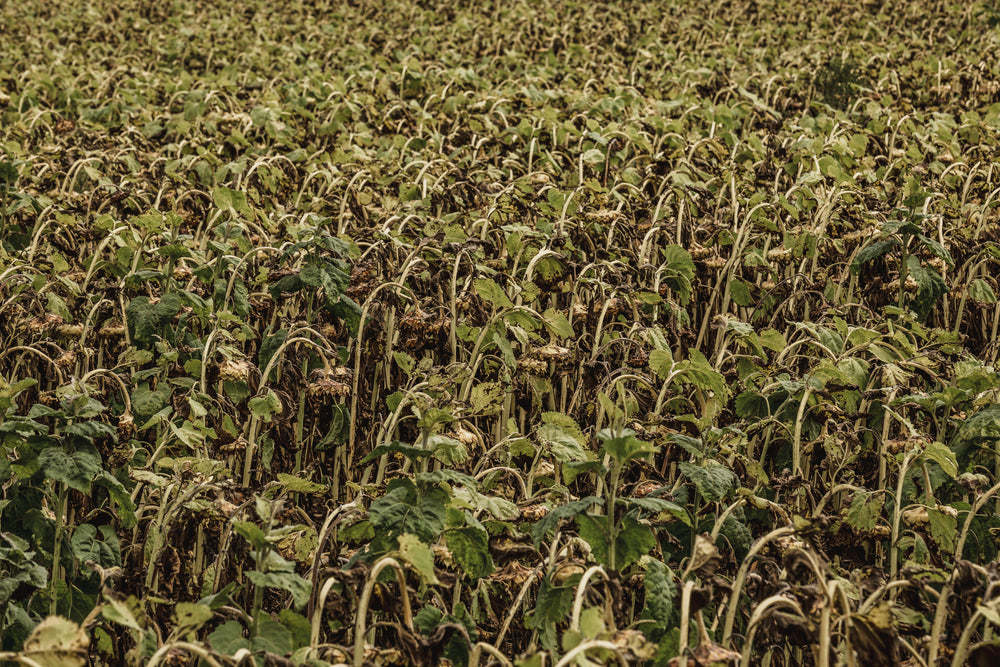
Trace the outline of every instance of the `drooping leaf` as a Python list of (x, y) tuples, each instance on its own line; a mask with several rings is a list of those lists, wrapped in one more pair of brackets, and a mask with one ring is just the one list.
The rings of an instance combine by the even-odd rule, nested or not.
[(489, 535), (484, 529), (473, 526), (449, 530), (446, 534), (447, 544), (455, 561), (470, 579), (475, 580), (491, 574), (495, 568), (489, 549)]
[(648, 636), (655, 641), (659, 641), (666, 632), (677, 624), (677, 615), (674, 602), (676, 594), (676, 587), (673, 574), (667, 565), (663, 562), (650, 557), (640, 558), (640, 563), (645, 571), (644, 581), (645, 605), (642, 617), (656, 621), (648, 627)]
[(416, 536), (411, 534), (404, 534), (396, 536), (399, 546), (398, 554), (402, 560), (410, 564), (421, 577), (425, 583), (433, 585), (438, 583), (434, 568), (434, 558), (430, 547)]

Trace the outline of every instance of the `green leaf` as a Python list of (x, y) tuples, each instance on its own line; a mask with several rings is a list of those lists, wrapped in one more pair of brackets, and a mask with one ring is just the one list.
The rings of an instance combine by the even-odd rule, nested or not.
[(656, 453), (659, 449), (652, 444), (635, 438), (635, 432), (628, 429), (623, 429), (620, 435), (616, 437), (611, 429), (606, 428), (599, 432), (597, 438), (602, 441), (604, 452), (609, 455), (622, 467), (631, 460)]
[(124, 626), (136, 632), (142, 632), (146, 626), (146, 619), (140, 603), (133, 594), (127, 598), (119, 600), (112, 596), (108, 596), (101, 608), (101, 613), (107, 620)]
[(578, 513), (576, 517), (579, 535), (590, 545), (593, 558), (602, 566), (609, 566), (610, 537), (607, 531), (607, 517), (585, 513)]
[(489, 549), (489, 535), (484, 529), (473, 526), (450, 530), (446, 533), (447, 545), (455, 561), (470, 579), (475, 580), (493, 573), (495, 567)]
[(175, 606), (173, 612), (173, 621), (179, 631), (196, 631), (213, 618), (213, 612), (211, 608), (202, 604), (186, 602), (178, 602)]
[(463, 443), (455, 439), (439, 434), (435, 434), (428, 437), (428, 445), (432, 451), (435, 458), (446, 465), (451, 466), (459, 465), (468, 460), (468, 453), (467, 449)]
[(737, 558), (742, 560), (748, 552), (753, 543), (753, 537), (751, 531), (744, 522), (737, 519), (733, 516), (729, 516), (724, 522), (720, 531), (719, 538), (720, 544), (723, 539), (728, 542)]
[(677, 293), (682, 306), (688, 305), (692, 292), (692, 281), (695, 275), (695, 266), (691, 254), (681, 246), (673, 244), (662, 247), (661, 252), (664, 261), (660, 268), (661, 280), (672, 290)]
[(587, 511), (593, 505), (604, 505), (603, 499), (592, 496), (554, 507), (542, 518), (535, 523), (531, 530), (532, 539), (536, 549), (540, 547), (542, 540), (557, 529), (562, 520), (572, 518)]
[(643, 611), (643, 618), (650, 619), (656, 622), (648, 626), (648, 636), (654, 641), (660, 641), (666, 633), (677, 625), (678, 617), (674, 602), (677, 592), (673, 574), (667, 565), (660, 561), (650, 557), (640, 558), (640, 564), (646, 570), (643, 583), (645, 594), (645, 607)]
[(873, 243), (865, 247), (859, 252), (850, 266), (851, 273), (859, 274), (861, 266), (882, 256), (888, 253), (899, 245), (899, 241), (894, 238), (888, 238)]
[(405, 479), (394, 479), (389, 484), (386, 494), (372, 503), (369, 512), (371, 522), (377, 536), (385, 542), (392, 540), (394, 548), (396, 536), (407, 533), (413, 534), (426, 544), (434, 543), (444, 526), (448, 494), (439, 487), (435, 486), (418, 490), (412, 481)]
[(212, 194), (213, 203), (220, 209), (225, 210), (229, 210), (238, 213), (248, 220), (254, 220), (255, 216), (253, 211), (249, 206), (246, 193), (220, 186), (213, 189)]
[(858, 492), (854, 497), (845, 517), (845, 522), (858, 531), (870, 531), (876, 526), (881, 516), (884, 503), (884, 494), (865, 492)]
[(275, 571), (264, 573), (255, 570), (246, 572), (247, 578), (256, 586), (268, 588), (274, 588), (290, 592), (295, 608), (302, 608), (308, 603), (312, 588), (310, 581), (292, 572), (279, 572)]
[(928, 508), (929, 529), (931, 538), (941, 547), (949, 552), (954, 550), (957, 534), (957, 518), (940, 510), (933, 508)]
[(118, 513), (122, 528), (129, 529), (135, 525), (136, 521), (135, 511), (136, 507), (130, 494), (121, 481), (109, 472), (101, 469), (92, 482), (106, 489), (110, 498), (118, 508)]
[(513, 308), (513, 304), (510, 300), (505, 291), (501, 288), (492, 280), (488, 278), (475, 279), (473, 285), (475, 292), (495, 309), (499, 310)]
[(927, 445), (923, 455), (938, 464), (942, 470), (949, 478), (954, 479), (958, 473), (958, 464), (956, 454), (941, 442), (935, 441)]
[(624, 570), (657, 546), (657, 540), (649, 526), (641, 524), (637, 519), (630, 514), (626, 514), (621, 520), (615, 541), (616, 557), (615, 567), (619, 570)]
[(589, 460), (588, 452), (583, 448), (581, 443), (573, 434), (562, 427), (552, 423), (546, 423), (539, 427), (537, 433), (539, 440), (549, 448), (555, 458), (562, 462)]
[(39, 453), (37, 459), (39, 466), (44, 472), (47, 478), (66, 484), (67, 486), (89, 496), (92, 482), (101, 469), (100, 459), (95, 455), (83, 451), (68, 453), (59, 447), (52, 447), (43, 450)]
[(746, 419), (760, 419), (770, 416), (770, 405), (765, 395), (755, 391), (749, 390), (743, 392), (736, 397), (734, 404), (736, 414), (740, 417)]
[(542, 316), (545, 323), (552, 334), (561, 339), (573, 339), (576, 335), (574, 330), (567, 317), (561, 312), (553, 308), (549, 308), (544, 312)]
[(505, 390), (503, 385), (498, 382), (484, 382), (473, 386), (470, 395), (471, 414), (487, 416), (497, 414), (501, 411), (503, 401), (505, 397)]
[(571, 609), (575, 593), (575, 586), (581, 575), (576, 574), (569, 577), (564, 585), (555, 585), (550, 576), (542, 580), (536, 600), (535, 608), (524, 617), (525, 628), (537, 630), (544, 646), (550, 651), (557, 650), (557, 626), (565, 620)]
[(275, 414), (280, 414), (282, 407), (280, 400), (274, 390), (268, 389), (266, 395), (253, 398), (249, 400), (248, 406), (253, 416), (265, 422), (270, 422)]
[(907, 260), (909, 273), (917, 283), (918, 291), (912, 302), (912, 307), (919, 318), (925, 318), (929, 313), (933, 305), (939, 297), (947, 293), (949, 289), (941, 276), (937, 271), (923, 267), (916, 256), (910, 256)]
[(263, 549), (268, 547), (268, 543), (265, 535), (262, 529), (252, 522), (244, 521), (238, 521), (233, 523), (233, 532), (247, 540), (254, 549)]
[(225, 622), (213, 631), (207, 638), (209, 643), (214, 650), (223, 655), (229, 656), (233, 656), (242, 649), (250, 649), (250, 642), (243, 637), (243, 627), (237, 620), (231, 620)]
[(414, 461), (432, 456), (432, 452), (424, 448), (406, 444), (399, 441), (394, 441), (377, 446), (359, 462), (363, 465), (375, 460), (388, 453), (400, 453)]
[(723, 500), (729, 492), (736, 485), (737, 479), (734, 473), (724, 466), (710, 462), (702, 466), (687, 462), (683, 462), (678, 465), (681, 471), (694, 485), (702, 497), (709, 502), (717, 502)]
[(977, 302), (984, 304), (993, 304), (997, 302), (997, 297), (989, 283), (982, 279), (975, 279), (969, 284), (968, 291), (969, 298)]
[(274, 620), (269, 616), (263, 614), (258, 623), (256, 636), (250, 641), (254, 651), (265, 651), (278, 656), (283, 656), (291, 652), (294, 648), (291, 631), (283, 624)]
[(426, 584), (435, 585), (439, 583), (434, 570), (433, 555), (431, 548), (418, 537), (411, 534), (403, 534), (396, 537), (399, 547), (398, 554), (401, 559), (412, 566)]
[(180, 312), (181, 302), (180, 297), (174, 293), (168, 293), (161, 298), (158, 303), (151, 304), (149, 298), (144, 296), (133, 298), (126, 308), (125, 312), (130, 336), (134, 342), (147, 344), (152, 343), (154, 339), (163, 329)]
[(280, 485), (285, 492), (292, 493), (320, 494), (325, 492), (329, 489), (328, 485), (321, 484), (285, 473), (278, 473), (277, 477)]

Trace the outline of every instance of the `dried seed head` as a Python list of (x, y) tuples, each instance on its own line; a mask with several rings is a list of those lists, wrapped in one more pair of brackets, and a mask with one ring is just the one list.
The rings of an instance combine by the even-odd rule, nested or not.
[(545, 375), (548, 370), (547, 362), (537, 359), (525, 358), (518, 359), (518, 367), (523, 371), (535, 375)]
[(62, 368), (68, 368), (74, 364), (75, 364), (77, 356), (75, 352), (71, 351), (67, 351), (59, 355), (54, 361), (56, 365)]
[(608, 209), (602, 209), (600, 210), (592, 211), (585, 214), (586, 219), (593, 222), (608, 223), (623, 217), (619, 211)]
[(467, 447), (471, 447), (478, 444), (479, 440), (475, 433), (472, 431), (462, 427), (457, 427), (451, 436), (453, 437)]
[(533, 355), (539, 359), (546, 361), (564, 361), (570, 359), (572, 355), (572, 351), (568, 348), (552, 344), (533, 348), (532, 351)]
[(248, 361), (241, 359), (228, 359), (218, 363), (218, 370), (220, 378), (227, 381), (236, 382), (241, 381), (245, 382), (249, 379), (250, 373), (253, 367)]
[(644, 497), (656, 490), (664, 486), (660, 483), (652, 480), (648, 480), (640, 483), (633, 489), (633, 497)]
[(438, 566), (449, 569), (454, 568), (455, 564), (451, 551), (446, 547), (442, 545), (433, 545), (432, 550), (434, 561)]
[(929, 523), (929, 518), (928, 509), (925, 507), (918, 507), (905, 510), (902, 512), (901, 517), (904, 523), (909, 526), (917, 526)]
[(553, 581), (558, 585), (562, 585), (571, 577), (575, 575), (581, 575), (585, 573), (585, 568), (578, 564), (574, 563), (558, 567), (553, 575)]
[(56, 327), (65, 322), (61, 316), (51, 313), (46, 313), (45, 315), (34, 318), (27, 323), (27, 327), (32, 333), (39, 334), (50, 332)]
[(768, 251), (767, 258), (772, 261), (781, 262), (786, 261), (792, 257), (793, 252), (791, 248), (783, 247), (777, 247), (779, 248), (774, 248)]
[(988, 484), (989, 479), (986, 475), (966, 472), (958, 476), (956, 480), (960, 485), (970, 491), (974, 491)]
[(67, 338), (78, 337), (82, 335), (84, 331), (84, 326), (80, 324), (60, 324), (54, 329), (59, 336)]
[(346, 382), (352, 378), (352, 370), (342, 366), (314, 369), (310, 374), (310, 381), (306, 388), (307, 396), (318, 396), (339, 397), (349, 395), (352, 387)]
[(117, 430), (119, 442), (126, 442), (134, 436), (136, 432), (136, 427), (133, 416), (129, 413), (125, 413), (119, 417)]
[(688, 249), (689, 253), (694, 260), (703, 260), (709, 257), (712, 252), (710, 248), (706, 248), (698, 244), (693, 244), (691, 248)]
[(115, 322), (110, 323), (106, 324), (99, 330), (99, 334), (103, 337), (115, 338), (125, 336), (126, 328), (123, 324)]
[(544, 504), (537, 504), (533, 505), (529, 505), (521, 508), (521, 518), (527, 521), (532, 522), (538, 521), (549, 513), (549, 509)]
[(238, 506), (222, 498), (217, 498), (214, 502), (215, 507), (227, 518), (231, 518), (239, 510)]

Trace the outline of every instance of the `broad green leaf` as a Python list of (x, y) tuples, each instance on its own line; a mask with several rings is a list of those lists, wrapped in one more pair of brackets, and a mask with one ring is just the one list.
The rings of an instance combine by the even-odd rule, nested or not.
[(473, 526), (450, 530), (446, 533), (447, 545), (455, 561), (470, 579), (475, 580), (493, 573), (495, 567), (489, 549), (489, 535), (484, 529)]
[(33, 664), (43, 667), (83, 667), (89, 663), (88, 656), (89, 638), (87, 632), (79, 627), (77, 623), (59, 616), (49, 616), (39, 623), (24, 642), (21, 654)]
[(567, 317), (560, 311), (553, 308), (548, 308), (542, 315), (544, 321), (548, 328), (557, 338), (564, 339), (573, 339), (576, 335), (574, 330)]
[(326, 492), (329, 488), (327, 485), (321, 484), (285, 473), (278, 473), (277, 478), (279, 483), (283, 490), (289, 493), (295, 493), (318, 494)]
[(255, 397), (249, 400), (248, 405), (252, 415), (265, 422), (270, 422), (275, 414), (281, 414), (282, 408), (280, 400), (274, 390), (268, 389), (266, 395)]
[(470, 401), (472, 414), (479, 415), (493, 415), (499, 413), (502, 408), (502, 404), (505, 397), (505, 390), (503, 385), (499, 382), (484, 382), (473, 386), (470, 395)]
[(291, 594), (292, 600), (296, 608), (304, 607), (308, 603), (312, 588), (310, 581), (293, 572), (270, 572), (264, 573), (254, 570), (245, 573), (248, 579), (256, 586), (283, 590)]
[(958, 466), (956, 453), (940, 442), (935, 441), (927, 445), (924, 454), (925, 456), (939, 465), (944, 473), (953, 480), (958, 474)]
[(138, 343), (149, 344), (180, 311), (181, 303), (180, 297), (174, 293), (168, 293), (160, 298), (156, 304), (150, 303), (149, 298), (144, 296), (133, 298), (126, 308), (126, 315), (127, 323), (132, 340)]
[(210, 645), (214, 650), (223, 655), (233, 656), (242, 649), (250, 649), (250, 641), (243, 637), (243, 628), (239, 621), (233, 620), (225, 622), (213, 631), (207, 638)]
[(494, 281), (488, 278), (475, 279), (473, 285), (475, 292), (496, 310), (513, 308), (513, 304), (510, 300), (505, 291), (498, 286)]
[(737, 479), (734, 473), (724, 466), (710, 462), (702, 466), (687, 462), (682, 462), (678, 466), (687, 479), (692, 482), (702, 497), (709, 502), (717, 502), (723, 500), (726, 496), (735, 486)]
[(178, 629), (185, 631), (195, 631), (199, 629), (213, 617), (213, 612), (211, 608), (202, 604), (186, 602), (178, 602), (174, 607), (172, 619)]
[(863, 265), (888, 253), (899, 246), (899, 241), (894, 238), (890, 238), (877, 241), (865, 247), (859, 252), (850, 266), (851, 273), (858, 274)]
[(437, 434), (428, 437), (428, 445), (432, 451), (435, 458), (446, 465), (451, 466), (459, 465), (468, 460), (468, 452), (466, 446), (461, 442), (453, 438)]
[(633, 516), (626, 514), (621, 520), (619, 525), (615, 543), (616, 555), (615, 567), (619, 570), (624, 570), (637, 561), (657, 546), (657, 540), (650, 527), (642, 524)]
[(561, 462), (578, 461), (584, 461), (589, 459), (588, 453), (574, 435), (561, 427), (554, 424), (548, 423), (539, 427), (537, 433), (539, 438), (550, 450), (555, 458)]
[(593, 505), (604, 505), (603, 499), (592, 496), (560, 505), (553, 508), (531, 528), (531, 535), (536, 549), (540, 547), (542, 540), (557, 529), (562, 520), (572, 518), (587, 511)]
[(881, 516), (884, 503), (884, 494), (865, 492), (858, 492), (854, 497), (845, 517), (845, 522), (858, 531), (870, 531), (876, 526)]
[(940, 510), (933, 508), (928, 508), (929, 529), (931, 537), (938, 545), (949, 552), (954, 551), (957, 534), (957, 518)]
[(603, 451), (610, 456), (620, 466), (625, 466), (630, 460), (656, 453), (658, 450), (656, 446), (635, 437), (635, 433), (629, 429), (624, 429), (621, 434), (616, 437), (611, 429), (604, 429), (596, 435), (603, 444)]
[(557, 633), (556, 628), (565, 620), (571, 609), (575, 593), (575, 586), (581, 575), (571, 575), (563, 586), (552, 583), (551, 576), (543, 579), (538, 592), (534, 609), (525, 615), (524, 622), (527, 628), (537, 630), (544, 646), (549, 650), (555, 650), (557, 646)]
[(643, 611), (643, 618), (654, 620), (654, 624), (648, 626), (650, 639), (657, 641), (670, 629), (675, 626), (678, 620), (675, 599), (677, 591), (673, 574), (667, 565), (660, 561), (651, 557), (642, 557), (639, 564), (646, 570), (643, 583), (645, 594), (645, 607)]
[(429, 546), (423, 542), (416, 535), (408, 534), (403, 534), (396, 537), (399, 547), (398, 553), (400, 558), (412, 566), (426, 584), (436, 585), (438, 581), (434, 569), (433, 554)]
[(101, 469), (100, 459), (94, 455), (83, 451), (68, 453), (58, 447), (53, 447), (42, 450), (38, 455), (37, 461), (47, 478), (52, 479), (65, 484), (69, 487), (86, 495), (90, 494), (91, 484)]
[(975, 279), (969, 284), (968, 291), (969, 298), (977, 302), (985, 304), (993, 304), (997, 302), (997, 297), (989, 283), (982, 279)]

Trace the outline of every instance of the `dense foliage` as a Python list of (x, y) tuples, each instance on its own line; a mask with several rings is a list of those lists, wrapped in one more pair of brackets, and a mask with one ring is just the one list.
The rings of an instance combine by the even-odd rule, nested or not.
[(1000, 12), (988, 3), (777, 2), (405, 2), (130, 0), (55, 3), (25, 0), (0, 7), (0, 661), (46, 666), (87, 664), (432, 665), (989, 664), (999, 661), (1000, 427), (1000, 301)]

